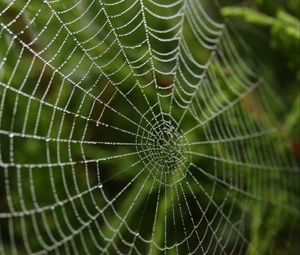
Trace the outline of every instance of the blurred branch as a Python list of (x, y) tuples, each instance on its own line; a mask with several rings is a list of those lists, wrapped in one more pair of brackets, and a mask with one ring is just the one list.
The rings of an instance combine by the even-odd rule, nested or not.
[(275, 21), (275, 19), (267, 15), (260, 13), (259, 12), (249, 8), (243, 7), (226, 7), (222, 9), (222, 14), (227, 17), (230, 17), (239, 18), (247, 22), (248, 23), (261, 26), (265, 26), (269, 27), (274, 25)]
[(249, 24), (257, 26), (269, 28), (270, 30), (270, 44), (273, 48), (277, 50), (287, 59), (288, 63), (288, 67), (294, 72), (299, 83), (300, 80), (300, 72), (299, 68), (300, 64), (300, 60), (299, 56), (300, 52), (300, 20), (297, 18), (287, 13), (283, 10), (278, 10), (275, 17), (273, 17), (252, 9), (243, 7), (226, 7), (222, 9), (223, 15), (230, 18), (237, 18), (242, 20)]

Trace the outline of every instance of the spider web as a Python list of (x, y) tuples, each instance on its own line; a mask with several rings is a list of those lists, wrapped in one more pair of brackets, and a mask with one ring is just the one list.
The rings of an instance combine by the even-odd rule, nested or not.
[(260, 74), (245, 45), (236, 34), (219, 13), (220, 7), (211, 1), (197, 0), (157, 1), (153, 0), (103, 1), (99, 0), (59, 1), (13, 1), (0, 2), (0, 94), (0, 184), (0, 254), (222, 254), (256, 254), (260, 236), (253, 234), (256, 225), (250, 222), (260, 221), (261, 228), (279, 232), (263, 222), (274, 214), (282, 218), (298, 218), (299, 170), (289, 152), (289, 147), (281, 132), (276, 118), (278, 105), (273, 92)]

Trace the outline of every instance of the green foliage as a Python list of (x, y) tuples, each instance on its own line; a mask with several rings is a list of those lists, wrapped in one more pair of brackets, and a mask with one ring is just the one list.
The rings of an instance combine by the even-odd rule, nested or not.
[(300, 37), (300, 20), (296, 18), (282, 10), (280, 10), (276, 13), (274, 17), (268, 15), (248, 8), (232, 7), (225, 7), (222, 12), (225, 16), (239, 18), (243, 20), (247, 23), (257, 26), (270, 28), (270, 42), (271, 46), (279, 52), (285, 57), (288, 62), (289, 67), (296, 75), (298, 82), (300, 81), (300, 73), (299, 69), (300, 65), (300, 58), (295, 55), (295, 53), (300, 52), (300, 47), (299, 43)]
[(297, 80), (300, 82), (300, 56), (299, 58), (300, 50), (300, 43), (299, 45), (300, 37), (300, 20), (290, 15), (283, 11), (279, 11), (276, 16), (276, 18), (272, 26), (272, 33), (271, 31), (272, 40), (271, 42), (273, 47), (276, 49), (287, 59), (289, 67), (292, 71), (296, 73)]

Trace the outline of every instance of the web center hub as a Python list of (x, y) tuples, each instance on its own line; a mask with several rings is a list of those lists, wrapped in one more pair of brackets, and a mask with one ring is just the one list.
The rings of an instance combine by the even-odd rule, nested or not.
[(155, 179), (167, 185), (171, 185), (185, 177), (190, 161), (187, 153), (188, 149), (188, 142), (178, 124), (173, 117), (167, 114), (161, 114), (154, 116), (150, 120), (145, 114), (142, 118), (140, 122), (136, 138), (136, 149), (141, 160), (145, 166), (151, 173)]

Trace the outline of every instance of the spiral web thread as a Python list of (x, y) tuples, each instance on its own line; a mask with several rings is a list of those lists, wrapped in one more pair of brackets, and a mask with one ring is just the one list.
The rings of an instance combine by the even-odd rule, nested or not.
[(297, 215), (299, 170), (289, 154), (277, 122), (273, 92), (255, 70), (244, 44), (232, 40), (237, 37), (218, 14), (219, 8), (210, 1), (194, 0), (156, 1), (152, 0), (104, 1), (99, 0), (59, 1), (14, 1), (0, 1), (0, 94), (0, 184), (1, 188), (0, 225), (0, 254), (161, 254), (243, 254), (256, 249), (255, 242), (249, 233), (249, 218), (255, 217), (255, 208), (269, 207), (285, 216)]

